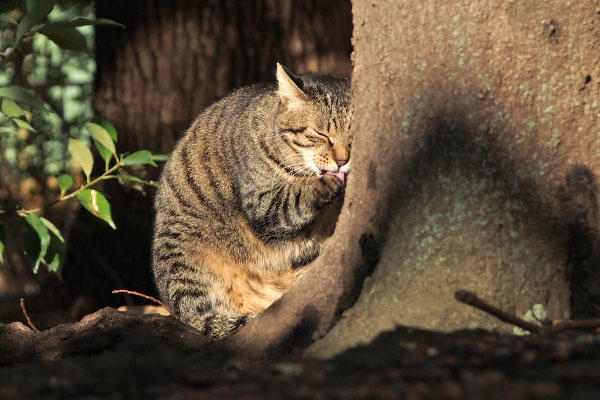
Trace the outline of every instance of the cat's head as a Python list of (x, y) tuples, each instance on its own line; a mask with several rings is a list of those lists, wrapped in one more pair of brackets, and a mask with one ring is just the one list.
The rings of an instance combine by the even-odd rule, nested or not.
[(350, 168), (350, 157), (352, 138), (350, 129), (353, 111), (349, 79), (326, 75), (312, 73), (300, 75), (295, 75), (278, 63), (276, 76), (278, 86), (277, 93), (280, 99), (278, 126), (279, 133), (287, 145), (286, 153), (290, 166), (285, 167), (297, 175), (315, 175), (334, 174), (343, 181)]

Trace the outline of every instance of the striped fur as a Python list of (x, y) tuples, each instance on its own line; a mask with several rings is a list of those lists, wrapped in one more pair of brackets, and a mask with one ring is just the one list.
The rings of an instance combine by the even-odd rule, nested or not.
[(215, 339), (223, 337), (265, 309), (291, 287), (305, 270), (305, 266), (317, 256), (324, 240), (332, 234), (341, 205), (345, 179), (340, 179), (349, 171), (351, 107), (350, 84), (348, 79), (316, 74), (295, 75), (277, 64), (277, 84), (249, 86), (238, 90), (208, 108), (200, 115), (177, 145), (163, 171), (155, 203), (156, 215), (153, 249), (153, 270), (160, 294), (175, 316)]

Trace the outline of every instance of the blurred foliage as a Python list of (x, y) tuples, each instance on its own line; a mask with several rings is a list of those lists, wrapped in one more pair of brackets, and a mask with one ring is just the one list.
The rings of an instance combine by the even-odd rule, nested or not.
[[(122, 172), (122, 166), (149, 164), (156, 166), (155, 161), (162, 161), (167, 157), (142, 150), (129, 155), (119, 155), (117, 151), (118, 133), (110, 122), (97, 118), (92, 124), (92, 90), (95, 65), (93, 54), (94, 25), (114, 25), (116, 29), (125, 28), (112, 20), (94, 18), (92, 3), (88, 1), (25, 0), (3, 2), (0, 7), (0, 262), (2, 262), (8, 220), (19, 221), (22, 228), (24, 250), (33, 262), (34, 273), (43, 264), (54, 273), (58, 271), (65, 239), (58, 228), (43, 215), (47, 208), (71, 199), (77, 199), (80, 205), (115, 229), (108, 200), (100, 191), (99, 183), (117, 177), (122, 184), (134, 183), (137, 187), (157, 184)], [(94, 157), (91, 149), (92, 143), (104, 163), (104, 170), (97, 176), (93, 177)]]
[[(24, 49), (0, 68), (0, 87), (16, 85), (33, 90), (47, 105), (45, 112), (36, 113), (30, 116), (32, 125), (36, 131), (34, 136), (29, 129), (16, 129), (4, 114), (0, 114), (0, 162), (3, 186), (32, 178), (40, 185), (46, 185), (45, 176), (59, 172), (66, 169), (68, 136), (87, 140), (87, 133), (82, 129), (83, 123), (91, 119), (93, 114), (91, 104), (93, 79), (95, 68), (95, 61), (92, 53), (63, 50), (46, 36), (38, 33), (27, 40), (22, 40)], [(71, 20), (79, 16), (93, 18), (93, 8), (90, 3), (72, 1), (57, 5), (48, 16), (48, 22)], [(0, 27), (0, 52), (4, 53), (15, 41), (16, 30), (9, 23), (2, 23)], [(77, 28), (85, 38), (90, 47), (93, 46), (93, 29), (90, 25)], [(20, 8), (15, 8), (7, 14), (19, 19), (23, 12)]]

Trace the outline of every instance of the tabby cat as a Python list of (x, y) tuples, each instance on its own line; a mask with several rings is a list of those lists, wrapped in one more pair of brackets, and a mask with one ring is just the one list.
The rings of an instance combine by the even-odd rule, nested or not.
[(312, 73), (297, 76), (277, 63), (276, 84), (260, 84), (239, 89), (203, 111), (177, 145), (163, 171), (155, 203), (156, 215), (153, 249), (153, 271), (160, 295), (175, 316), (214, 339), (223, 337), (267, 308), (295, 283), (307, 265), (318, 255), (324, 240), (332, 234), (341, 205), (350, 158), (352, 105), (349, 79)]

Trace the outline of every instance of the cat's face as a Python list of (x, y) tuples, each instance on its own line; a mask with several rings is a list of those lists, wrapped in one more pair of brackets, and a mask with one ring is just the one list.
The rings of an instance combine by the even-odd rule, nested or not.
[(288, 146), (286, 168), (296, 174), (321, 176), (328, 173), (333, 174), (343, 181), (350, 168), (350, 159), (352, 138), (350, 128), (352, 116), (350, 85), (347, 79), (321, 75), (310, 75), (294, 76), (278, 64), (277, 78), (279, 87), (278, 93), (281, 99), (278, 131)]

